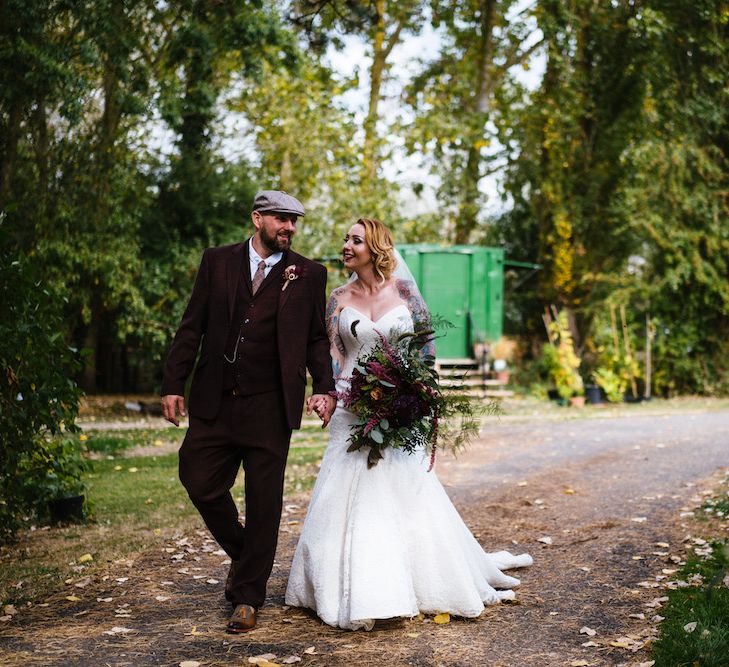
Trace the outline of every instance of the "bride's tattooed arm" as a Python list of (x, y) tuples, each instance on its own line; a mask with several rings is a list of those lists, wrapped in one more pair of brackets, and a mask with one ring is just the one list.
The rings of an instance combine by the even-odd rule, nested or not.
[(338, 288), (332, 292), (327, 305), (326, 315), (327, 331), (330, 342), (330, 352), (332, 359), (333, 373), (335, 380), (341, 376), (346, 351), (339, 333), (338, 323), (340, 310), (338, 302), (338, 298), (341, 294), (343, 288)]
[[(429, 311), (416, 286), (412, 281), (400, 279), (395, 282), (396, 284), (399, 296), (404, 300), (411, 314), (416, 332), (420, 331), (424, 331), (432, 329), (432, 321)], [(423, 355), (428, 355), (435, 356), (435, 347), (434, 338), (432, 335), (423, 347), (421, 351)]]

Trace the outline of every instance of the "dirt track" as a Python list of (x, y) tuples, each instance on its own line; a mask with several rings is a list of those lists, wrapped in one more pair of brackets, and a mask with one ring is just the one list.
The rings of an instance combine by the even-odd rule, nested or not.
[[(222, 632), (229, 609), (222, 596), (226, 559), (202, 531), (115, 565), (105, 581), (97, 579), (84, 589), (79, 602), (65, 601), (68, 591), (60, 592), (56, 604), (24, 610), (4, 631), (0, 651), (0, 663), (34, 665), (178, 665), (187, 659), (206, 665), (248, 664), (248, 657), (271, 653), (279, 664), (288, 656), (300, 656), (302, 665), (450, 665), (533, 666), (569, 665), (578, 660), (587, 665), (636, 665), (647, 659), (645, 649), (632, 652), (649, 637), (656, 608), (644, 605), (662, 594), (655, 576), (674, 566), (669, 557), (683, 554), (682, 541), (694, 527), (679, 515), (700, 502), (699, 491), (706, 480), (729, 462), (729, 411), (630, 417), (550, 423), (503, 423), (489, 426), (482, 440), (457, 460), (442, 460), (438, 473), (471, 529), (487, 550), (529, 551), (535, 558), (534, 567), (522, 571), (517, 603), (490, 608), (479, 618), (437, 625), (429, 619), (378, 624), (372, 633), (339, 631), (323, 626), (311, 613), (283, 607), (283, 593), (291, 556), (305, 510), (306, 497), (288, 497), (277, 561), (257, 630), (238, 639)], [(597, 632), (591, 637), (579, 632), (584, 626)], [(131, 632), (109, 634), (115, 626)], [(631, 618), (630, 614), (644, 614), (645, 619)]]

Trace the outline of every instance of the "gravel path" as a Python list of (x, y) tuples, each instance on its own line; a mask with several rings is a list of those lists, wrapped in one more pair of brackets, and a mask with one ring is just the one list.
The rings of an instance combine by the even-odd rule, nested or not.
[[(648, 659), (644, 644), (651, 634), (656, 608), (645, 606), (662, 594), (662, 571), (683, 555), (687, 536), (697, 528), (687, 511), (700, 502), (699, 492), (729, 461), (729, 410), (661, 415), (640, 415), (553, 422), (503, 420), (486, 426), (482, 439), (457, 459), (440, 460), (437, 472), (469, 526), (487, 550), (529, 551), (536, 559), (533, 567), (522, 571), (517, 603), (490, 608), (477, 620), (454, 619), (442, 626), (423, 619), (378, 624), (372, 633), (339, 631), (323, 626), (312, 614), (282, 606), (286, 575), (308, 498), (288, 497), (276, 566), (257, 630), (237, 639), (222, 632), (228, 609), (221, 596), (227, 566), (203, 530), (181, 543), (165, 544), (128, 562), (123, 587), (112, 577), (83, 591), (85, 600), (114, 596), (114, 604), (91, 602), (70, 607), (65, 613), (35, 607), (26, 611), (4, 636), (4, 664), (47, 665), (176, 665), (187, 659), (207, 665), (248, 664), (248, 657), (271, 653), (281, 665), (285, 656), (299, 656), (303, 665), (374, 665), (465, 666), (637, 665)], [(120, 619), (113, 609), (122, 596), (131, 613)], [(132, 631), (104, 635), (117, 625)], [(205, 583), (210, 577), (220, 581), (219, 586)], [(170, 550), (184, 555), (173, 561)], [(579, 633), (589, 627), (594, 636)]]

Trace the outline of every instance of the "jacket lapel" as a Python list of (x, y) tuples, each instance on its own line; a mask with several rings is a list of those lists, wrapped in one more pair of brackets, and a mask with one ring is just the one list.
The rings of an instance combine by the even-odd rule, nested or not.
[(250, 270), (242, 270), (247, 269), (249, 261), (248, 256), (248, 243), (246, 242), (235, 246), (228, 259), (226, 275), (227, 281), (228, 314), (229, 322), (232, 321), (241, 271), (243, 271), (243, 276), (249, 291), (251, 288)]
[[(281, 291), (279, 298), (278, 308), (279, 314), (285, 305), (297, 281), (291, 281), (286, 288)], [(295, 252), (287, 252), (282, 259), (282, 263), (281, 276), (285, 268), (291, 265), (296, 265), (298, 256)]]

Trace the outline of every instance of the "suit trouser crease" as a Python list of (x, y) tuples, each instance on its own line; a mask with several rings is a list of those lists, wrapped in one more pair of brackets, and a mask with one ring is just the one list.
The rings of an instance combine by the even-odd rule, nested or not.
[[(240, 560), (231, 589), (233, 604), (248, 604), (258, 608), (265, 601), (266, 583), (272, 570), (276, 549), (281, 512), (285, 468), (291, 434), (287, 423), (281, 391), (241, 397), (224, 397), (218, 416), (214, 420), (190, 419), (190, 426), (179, 453), (179, 477), (214, 538), (232, 559)], [(237, 508), (230, 492), (241, 464), (245, 473), (245, 526), (241, 525)]]

